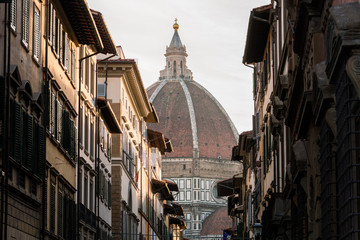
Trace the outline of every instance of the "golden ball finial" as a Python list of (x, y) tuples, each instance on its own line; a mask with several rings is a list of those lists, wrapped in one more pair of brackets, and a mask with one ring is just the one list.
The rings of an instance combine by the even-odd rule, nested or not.
[(179, 27), (178, 22), (177, 24), (178, 19), (176, 18), (175, 17), (175, 22), (173, 26), (174, 30), (177, 31)]

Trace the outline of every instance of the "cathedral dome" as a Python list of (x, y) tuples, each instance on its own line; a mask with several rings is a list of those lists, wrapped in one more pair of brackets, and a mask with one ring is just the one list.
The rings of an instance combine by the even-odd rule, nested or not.
[(159, 116), (159, 124), (150, 124), (149, 128), (162, 132), (167, 137), (171, 139), (174, 151), (165, 156), (171, 158), (207, 158), (230, 159), (233, 146), (237, 144), (238, 133), (234, 125), (225, 111), (218, 101), (202, 86), (197, 82), (193, 80), (192, 73), (186, 66), (186, 59), (187, 55), (185, 46), (182, 45), (177, 29), (176, 28), (170, 45), (166, 50), (166, 64), (165, 69), (161, 71), (159, 81), (147, 88), (147, 93)]

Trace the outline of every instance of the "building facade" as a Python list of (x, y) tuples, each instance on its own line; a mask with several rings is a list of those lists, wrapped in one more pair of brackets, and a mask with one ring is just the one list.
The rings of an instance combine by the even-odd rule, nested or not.
[[(89, 10), (86, 1), (14, 1), (0, 4), (2, 29), (7, 33), (1, 36), (0, 41), (2, 45), (1, 57), (4, 61), (1, 70), (1, 137), (1, 156), (3, 176), (1, 183), (1, 239), (78, 239), (84, 237), (88, 239), (104, 239), (111, 235), (111, 211), (95, 211), (101, 207), (97, 185), (99, 178), (98, 160), (109, 163), (109, 154), (102, 155), (104, 151), (98, 140), (101, 135), (96, 127), (98, 122), (105, 122), (102, 132), (119, 132), (121, 128), (114, 126), (114, 118), (106, 113), (112, 110), (108, 106), (99, 111), (96, 93), (96, 58), (91, 56), (100, 53), (114, 53), (116, 49), (102, 19), (97, 18), (100, 13)], [(106, 167), (106, 181), (110, 183), (109, 166)], [(100, 237), (102, 228), (107, 230), (106, 237)], [(81, 119), (79, 109), (84, 110), (86, 105), (86, 111)]]
[(256, 218), (262, 224), (262, 239), (358, 239), (357, 192), (356, 187), (359, 176), (355, 173), (357, 168), (358, 140), (357, 123), (359, 108), (357, 104), (358, 53), (360, 21), (357, 12), (360, 6), (359, 1), (272, 1), (270, 5), (253, 9), (250, 15), (246, 47), (243, 62), (254, 67), (254, 138), (257, 143), (251, 147), (256, 166), (255, 189), (251, 190), (254, 202), (251, 206), (253, 221), (249, 223), (249, 230), (254, 227)]

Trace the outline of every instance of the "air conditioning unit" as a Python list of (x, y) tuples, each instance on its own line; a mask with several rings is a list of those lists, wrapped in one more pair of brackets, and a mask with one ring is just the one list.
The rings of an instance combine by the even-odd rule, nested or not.
[(101, 83), (97, 85), (97, 96), (100, 97), (105, 97), (106, 95), (106, 85), (105, 83)]

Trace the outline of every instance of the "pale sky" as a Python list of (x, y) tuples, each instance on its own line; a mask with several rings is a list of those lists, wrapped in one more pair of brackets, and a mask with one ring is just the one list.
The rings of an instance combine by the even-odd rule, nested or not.
[(245, 43), (250, 12), (253, 8), (269, 4), (271, 0), (254, 0), (248, 1), (240, 0), (149, 0), (87, 0), (89, 7), (102, 13), (108, 28), (116, 45), (121, 45), (127, 58), (137, 59), (143, 82), (146, 88), (158, 80), (160, 70), (164, 69), (166, 63), (164, 54), (167, 46), (170, 42), (174, 31), (172, 26), (176, 17), (178, 19), (180, 39), (186, 47), (188, 55), (187, 60), (187, 66), (193, 73), (194, 80), (206, 88), (222, 105), (234, 123), (239, 133), (252, 129), (253, 102), (252, 93), (252, 70), (242, 64)]

